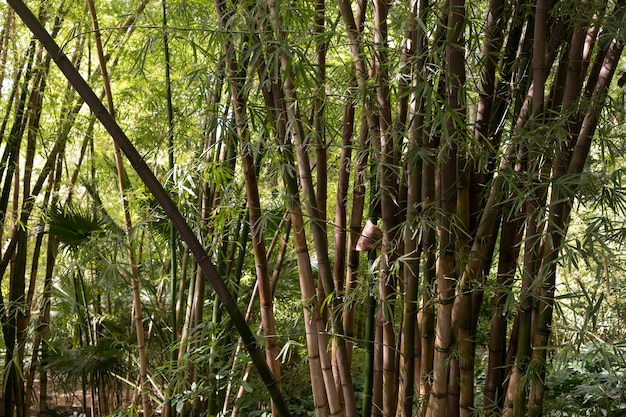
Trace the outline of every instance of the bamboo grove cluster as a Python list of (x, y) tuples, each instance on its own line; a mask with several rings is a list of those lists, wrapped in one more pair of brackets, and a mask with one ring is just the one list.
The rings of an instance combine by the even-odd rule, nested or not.
[[(46, 416), (49, 364), (54, 355), (53, 296), (59, 256), (75, 256), (98, 231), (118, 235), (112, 274), (129, 289), (127, 318), (119, 319), (132, 330), (136, 366), (106, 365), (126, 387), (122, 402), (134, 413), (239, 415), (257, 373), (272, 399), (260, 403), (275, 415), (358, 416), (540, 416), (543, 411), (559, 259), (599, 125), (615, 122), (604, 111), (624, 47), (625, 1), (417, 1), (349, 0), (301, 2), (218, 0), (210, 4), (141, 1), (131, 6), (89, 0), (86, 6), (71, 2), (29, 4), (36, 16), (19, 0), (2, 5), (0, 68), (3, 107), (0, 214), (2, 300), (1, 318), (5, 350), (4, 415), (26, 417), (38, 379), (39, 413)], [(304, 415), (292, 408), (281, 359), (287, 346), (277, 323), (276, 291), (290, 262), (296, 266), (301, 320), (312, 403)], [(94, 319), (76, 335), (83, 349), (116, 338), (96, 317), (116, 314), (104, 293), (85, 289), (84, 278), (96, 274), (95, 260), (109, 256), (95, 249), (73, 275), (80, 314)], [(96, 187), (84, 179), (98, 176), (94, 141), (110, 155), (119, 187), (101, 191), (117, 194), (120, 215), (85, 223), (90, 213), (72, 210), (74, 199), (88, 200), (97, 213), (105, 212)], [(152, 260), (141, 231), (147, 218), (160, 215), (171, 220), (166, 239), (156, 243)], [(106, 395), (118, 383), (108, 380), (91, 383), (93, 415), (108, 415), (116, 407)], [(140, 73), (161, 93), (143, 103), (141, 94), (122, 96), (125, 81)], [(120, 68), (140, 68), (150, 54), (163, 54), (154, 72), (124, 74)], [(176, 171), (202, 172), (184, 191), (176, 193)], [(217, 221), (226, 206), (240, 208), (231, 223)], [(207, 363), (184, 367), (185, 359), (208, 351)], [(256, 282), (248, 292), (240, 281), (247, 264)], [(280, 223), (268, 233), (267, 212), (279, 212)], [(140, 144), (133, 138), (143, 120), (149, 132)], [(140, 204), (132, 203), (141, 188), (151, 195)], [(261, 321), (256, 337), (251, 330), (256, 316)], [(137, 174), (126, 172), (124, 153)], [(153, 34), (143, 49), (139, 45), (148, 32)], [(479, 334), (479, 321), (486, 323), (487, 334)], [(482, 354), (484, 375), (476, 375)], [(68, 80), (64, 85), (53, 62)]]

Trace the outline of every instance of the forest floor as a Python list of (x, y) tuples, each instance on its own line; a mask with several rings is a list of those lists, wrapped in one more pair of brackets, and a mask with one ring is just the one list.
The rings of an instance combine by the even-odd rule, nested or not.
[[(64, 385), (57, 381), (49, 381), (47, 400), (48, 417), (70, 416), (75, 417), (90, 417), (91, 413), (89, 406), (91, 404), (89, 392), (86, 396), (86, 416), (83, 407), (84, 401), (82, 389)], [(39, 396), (40, 388), (39, 381), (35, 380), (32, 388), (29, 401), (30, 404), (28, 417), (37, 417), (39, 408)]]

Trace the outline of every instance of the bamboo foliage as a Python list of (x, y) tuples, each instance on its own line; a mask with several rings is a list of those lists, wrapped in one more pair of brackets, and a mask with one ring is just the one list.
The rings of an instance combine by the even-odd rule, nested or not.
[[(6, 415), (22, 417), (31, 405), (24, 394), (39, 367), (42, 399), (50, 388), (47, 357), (53, 354), (57, 287), (67, 253), (58, 248), (56, 237), (33, 229), (31, 216), (70, 199), (109, 216), (111, 243), (88, 261), (84, 271), (72, 270), (79, 310), (71, 335), (84, 345), (115, 337), (137, 344), (137, 352), (127, 350), (125, 411), (150, 415), (164, 405), (167, 416), (270, 411), (274, 415), (358, 416), (537, 416), (545, 414), (546, 382), (555, 345), (555, 314), (569, 228), (591, 172), (590, 164), (612, 119), (607, 109), (623, 49), (625, 2), (474, 1), (328, 2), (216, 0), (211, 8), (182, 2), (139, 3), (125, 20), (108, 15), (120, 4), (89, 1), (91, 21), (72, 24), (62, 20), (65, 12), (78, 10), (75, 4), (41, 4), (38, 20), (20, 0), (6, 0), (34, 35), (29, 43), (16, 41), (26, 31), (8, 8), (3, 15), (0, 43), (1, 127), (0, 212), (2, 299), (0, 314), (6, 351), (4, 397)], [(105, 325), (111, 317), (130, 313), (135, 331), (123, 338)], [(116, 175), (121, 190), (122, 210), (109, 214), (114, 188), (101, 179)], [(105, 280), (109, 286), (130, 285), (128, 294), (109, 295), (96, 287)], [(81, 98), (62, 88), (51, 61), (56, 63)], [(102, 383), (96, 414), (111, 412)], [(260, 396), (252, 361), (272, 401)], [(125, 172), (121, 152), (126, 154), (137, 173)], [(113, 159), (103, 142), (109, 134), (115, 140)], [(105, 237), (89, 235), (89, 244), (107, 245)], [(102, 84), (106, 107), (90, 86)], [(46, 131), (56, 117), (61, 120), (50, 140)], [(37, 326), (33, 342), (27, 340), (29, 326)], [(284, 240), (274, 256), (275, 241), (282, 233)], [(169, 216), (172, 226), (164, 235), (164, 218)], [(299, 297), (297, 313), (287, 303)], [(29, 368), (27, 388), (21, 375)], [(245, 319), (239, 308), (249, 305)], [(105, 129), (93, 126), (95, 116)]]

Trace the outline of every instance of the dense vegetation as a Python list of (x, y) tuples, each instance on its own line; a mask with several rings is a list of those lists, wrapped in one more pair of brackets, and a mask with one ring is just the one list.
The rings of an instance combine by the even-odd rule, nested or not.
[(71, 391), (90, 415), (325, 416), (521, 416), (626, 415), (626, 368), (624, 247), (626, 203), (623, 182), (626, 71), (621, 60), (626, 26), (624, 1), (384, 1), (290, 2), (237, 0), (136, 2), (52, 0), (0, 3), (0, 237), (0, 315), (4, 356), (3, 393), (5, 416), (55, 415), (57, 399)]

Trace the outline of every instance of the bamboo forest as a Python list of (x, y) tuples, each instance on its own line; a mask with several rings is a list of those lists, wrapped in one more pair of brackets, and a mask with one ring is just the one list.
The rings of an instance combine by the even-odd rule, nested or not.
[(0, 2), (0, 343), (3, 354), (0, 417), (248, 417), (453, 417), (626, 416), (626, 185), (626, 4), (626, 0), (128, 0), (7, 0)]

